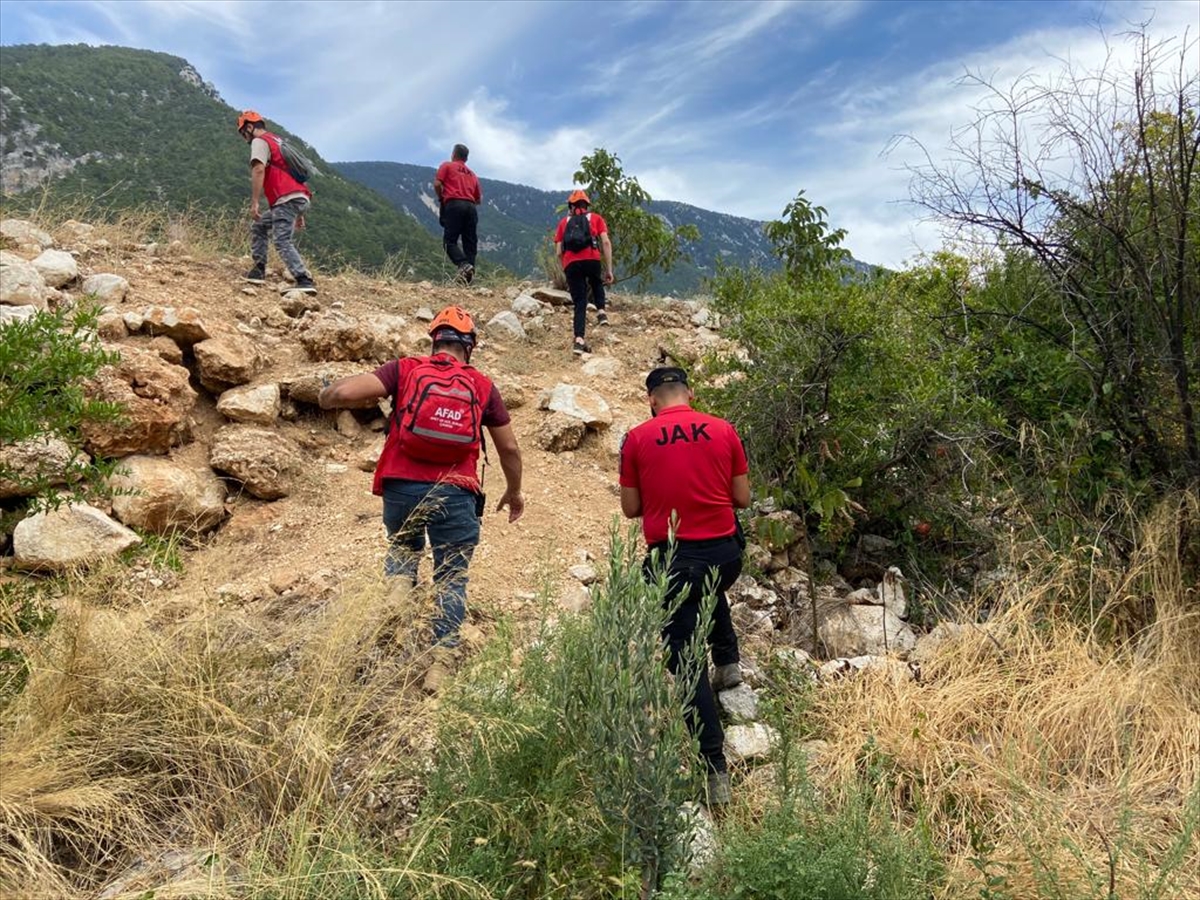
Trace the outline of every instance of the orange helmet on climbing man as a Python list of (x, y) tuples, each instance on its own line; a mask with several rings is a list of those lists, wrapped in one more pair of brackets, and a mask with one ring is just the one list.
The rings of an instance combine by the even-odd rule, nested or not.
[(265, 120), (259, 113), (253, 110), (245, 110), (239, 116), (237, 122), (237, 129), (239, 133), (243, 132), (248, 125), (263, 124)]
[(583, 205), (590, 206), (590, 199), (585, 191), (577, 189), (570, 194), (567, 202), (569, 207), (574, 207), (578, 205)]
[(469, 356), (477, 341), (476, 329), (471, 315), (460, 306), (452, 305), (441, 310), (430, 323), (429, 334), (433, 344), (452, 342), (458, 343), (464, 346)]

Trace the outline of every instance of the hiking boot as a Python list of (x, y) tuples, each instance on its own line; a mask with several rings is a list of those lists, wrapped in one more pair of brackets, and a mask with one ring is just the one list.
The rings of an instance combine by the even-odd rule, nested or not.
[(607, 315), (605, 311), (602, 310), (597, 313), (596, 319), (598, 326), (609, 326), (609, 320)]
[(731, 784), (728, 772), (710, 772), (707, 777), (706, 794), (706, 804), (710, 809), (727, 806), (732, 802)]
[(716, 693), (731, 689), (743, 683), (743, 679), (738, 662), (715, 667), (711, 680), (712, 689)]
[(576, 339), (573, 346), (573, 353), (580, 356), (586, 353), (592, 353), (592, 348), (581, 339)]
[(243, 276), (243, 281), (254, 284), (261, 284), (265, 283), (265, 274), (264, 267), (256, 265)]
[(474, 272), (474, 266), (469, 263), (464, 263), (458, 267), (454, 280), (456, 283), (466, 285), (472, 283)]
[(425, 675), (422, 685), (423, 690), (429, 694), (438, 694), (446, 681), (452, 673), (457, 654), (455, 648), (438, 646), (431, 651), (432, 662)]
[(308, 294), (317, 294), (317, 289), (312, 277), (304, 275), (296, 278), (295, 284), (287, 286), (280, 292), (283, 293), (293, 290)]

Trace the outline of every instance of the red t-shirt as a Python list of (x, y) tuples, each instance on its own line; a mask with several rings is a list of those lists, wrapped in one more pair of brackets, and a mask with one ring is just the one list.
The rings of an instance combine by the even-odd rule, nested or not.
[(437, 171), (435, 178), (442, 183), (442, 202), (457, 199), (466, 200), (477, 204), (481, 203), (481, 191), (479, 181), (476, 175), (462, 161), (448, 161), (441, 164)]
[[(381, 494), (383, 480), (389, 478), (426, 482), (444, 481), (473, 491), (479, 489), (477, 469), (480, 446), (476, 445), (467, 458), (456, 464), (437, 463), (414, 459), (405, 455), (399, 447), (399, 428), (393, 423), (376, 467), (373, 492)], [(481, 415), (481, 423), (485, 428), (508, 425), (511, 419), (499, 392), (495, 385), (478, 370), (465, 366), (480, 388), (486, 387), (486, 399)], [(394, 407), (403, 392), (404, 383), (412, 369), (430, 357), (411, 357), (391, 361), (377, 368), (374, 373), (387, 390)]]
[[(577, 252), (569, 251), (564, 248), (562, 264), (564, 269), (575, 261), (586, 260), (601, 260), (602, 256), (599, 247), (591, 247)], [(602, 234), (607, 233), (607, 224), (599, 213), (588, 213), (590, 220), (591, 232), (593, 236), (598, 238)], [(557, 226), (555, 237), (555, 244), (561, 244), (563, 240), (566, 226), (569, 217), (564, 217)]]
[(625, 437), (620, 454), (620, 486), (639, 489), (643, 511), (643, 530), (648, 545), (666, 541), (672, 513), (677, 516), (676, 538), (683, 540), (705, 540), (730, 536), (737, 530), (732, 493), (732, 478), (748, 473), (748, 465), (741, 439), (732, 425), (726, 420), (696, 411), (685, 404), (664, 409), (655, 417), (633, 428)]

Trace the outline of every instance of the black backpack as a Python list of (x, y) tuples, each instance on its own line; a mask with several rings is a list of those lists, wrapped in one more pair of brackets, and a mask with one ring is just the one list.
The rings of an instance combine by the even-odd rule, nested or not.
[(572, 252), (579, 252), (597, 246), (595, 238), (592, 233), (590, 222), (590, 213), (569, 215), (565, 229), (562, 243), (565, 250)]

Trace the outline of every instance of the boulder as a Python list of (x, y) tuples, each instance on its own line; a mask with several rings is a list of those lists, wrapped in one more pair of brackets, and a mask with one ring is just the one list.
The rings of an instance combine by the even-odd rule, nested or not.
[(271, 425), (279, 417), (281, 409), (280, 391), (277, 384), (272, 383), (253, 386), (231, 388), (220, 395), (217, 404), (217, 410), (233, 422)]
[(95, 226), (87, 223), (78, 222), (77, 220), (72, 219), (63, 223), (61, 227), (61, 233), (65, 234), (69, 240), (80, 242), (89, 240), (93, 235), (95, 231)]
[(218, 394), (230, 388), (248, 383), (265, 365), (267, 361), (251, 339), (241, 334), (229, 334), (201, 341), (194, 346), (198, 374), (201, 384), (212, 393)]
[(775, 729), (760, 723), (732, 725), (725, 730), (725, 755), (734, 761), (747, 762), (765, 759), (769, 757), (774, 746), (780, 737)]
[(903, 586), (903, 574), (899, 568), (892, 566), (885, 571), (883, 579), (878, 588), (879, 603), (903, 620), (907, 616), (907, 602)]
[(568, 291), (551, 288), (534, 288), (529, 293), (533, 299), (555, 306), (563, 306), (567, 307), (572, 306), (572, 301), (570, 293)]
[(526, 332), (517, 315), (511, 311), (501, 311), (491, 318), (485, 326), (486, 331), (493, 336), (523, 340), (527, 338)]
[(8, 324), (21, 321), (26, 321), (34, 316), (39, 310), (33, 306), (24, 305), (18, 306), (0, 305), (0, 328), (6, 327)]
[(945, 647), (961, 638), (965, 630), (963, 625), (950, 622), (942, 622), (937, 625), (928, 633), (917, 638), (915, 647), (909, 655), (909, 661), (924, 665), (934, 659)]
[(227, 474), (243, 484), (247, 492), (260, 499), (271, 500), (288, 496), (301, 470), (301, 456), (293, 443), (274, 431), (242, 425), (225, 426), (217, 432), (210, 453), (210, 464), (213, 469)]
[(87, 277), (82, 283), (82, 293), (96, 296), (102, 303), (117, 303), (125, 298), (130, 288), (129, 282), (124, 278), (118, 275), (107, 273), (99, 273)]
[(74, 257), (68, 252), (48, 248), (32, 261), (32, 265), (41, 275), (45, 283), (52, 288), (60, 288), (76, 280), (79, 276), (78, 266)]
[(493, 382), (498, 390), (505, 405), (509, 410), (519, 408), (525, 404), (527, 399), (524, 387), (520, 381), (510, 376), (501, 375), (493, 378)]
[(778, 601), (778, 595), (773, 591), (761, 585), (753, 578), (748, 575), (742, 574), (729, 588), (726, 593), (729, 604), (744, 603), (756, 609), (772, 608)]
[(165, 335), (181, 346), (191, 346), (210, 338), (211, 334), (196, 309), (188, 307), (179, 308), (159, 306), (152, 306), (142, 311), (140, 329), (129, 328), (131, 331), (142, 330), (153, 336)]
[(910, 666), (903, 661), (892, 657), (867, 655), (848, 658), (837, 658), (829, 660), (818, 668), (818, 678), (822, 681), (829, 681), (844, 677), (867, 673), (881, 676), (898, 684), (914, 680), (914, 674)]
[(124, 524), (163, 534), (179, 529), (197, 533), (206, 532), (218, 526), (225, 517), (226, 485), (208, 468), (200, 469), (188, 468), (163, 457), (133, 456), (124, 459), (108, 484), (117, 491), (112, 500), (113, 514)]
[(542, 420), (534, 437), (534, 442), (542, 449), (555, 454), (576, 449), (582, 442), (587, 430), (585, 423), (581, 420), (556, 411)]
[(316, 296), (300, 291), (291, 291), (281, 297), (280, 307), (285, 315), (292, 318), (301, 318), (306, 312), (318, 312), (321, 308), (321, 304)]
[(584, 375), (595, 378), (617, 379), (623, 374), (623, 365), (616, 357), (598, 357), (594, 356), (582, 365), (582, 370)]
[(739, 724), (755, 722), (758, 718), (758, 696), (754, 689), (744, 682), (732, 688), (718, 693), (717, 698), (720, 706), (732, 723)]
[[(279, 382), (281, 394), (294, 401), (317, 406), (319, 393), (325, 385), (344, 377), (364, 373), (364, 367), (345, 364), (331, 364), (280, 377)], [(376, 408), (380, 402), (374, 398), (355, 401), (347, 404), (342, 408), (353, 409), (363, 409)]]
[(414, 313), (414, 318), (423, 322), (432, 322), (435, 317), (433, 310), (428, 307), (422, 306)]
[(29, 306), (44, 310), (48, 305), (48, 288), (41, 274), (33, 265), (15, 254), (5, 251), (0, 251), (0, 304), (15, 306)]
[(104, 312), (97, 318), (96, 331), (102, 339), (108, 341), (120, 341), (126, 338), (129, 333), (123, 314), (115, 312)]
[(25, 220), (11, 218), (0, 221), (0, 237), (6, 238), (19, 248), (27, 251), (38, 252), (53, 247), (54, 241), (51, 235)]
[(38, 491), (37, 481), (50, 485), (60, 485), (66, 483), (72, 463), (88, 463), (86, 455), (77, 453), (64, 441), (56, 437), (36, 437), (8, 445), (0, 445), (0, 499), (34, 496)]
[(362, 433), (362, 427), (359, 423), (353, 412), (347, 409), (342, 409), (337, 412), (335, 427), (337, 431), (344, 436), (354, 438)]
[(145, 346), (160, 357), (163, 361), (173, 365), (181, 366), (183, 362), (183, 351), (175, 341), (165, 336), (156, 336), (148, 339)]
[(520, 293), (512, 302), (510, 307), (512, 312), (520, 316), (529, 317), (540, 315), (544, 310), (542, 303), (527, 293)]
[(125, 345), (105, 345), (106, 349), (118, 351), (121, 358), (115, 365), (103, 367), (86, 385), (87, 394), (92, 399), (123, 404), (123, 418), (118, 422), (84, 423), (85, 448), (94, 455), (116, 457), (139, 453), (166, 454), (172, 446), (183, 443), (190, 439), (190, 417), (197, 395), (189, 383), (190, 374), (187, 369), (164, 362), (155, 352)]
[(308, 315), (301, 322), (299, 340), (310, 358), (319, 361), (357, 361), (375, 359), (376, 335), (356, 319), (336, 310), (316, 315)]
[(590, 585), (596, 582), (598, 578), (596, 570), (592, 565), (586, 563), (582, 563), (570, 567), (567, 574), (584, 585)]
[(15, 564), (19, 569), (61, 571), (84, 566), (116, 555), (142, 542), (136, 533), (111, 519), (101, 511), (87, 504), (69, 504), (50, 511), (36, 513), (16, 524), (13, 536), (13, 551)]
[(564, 383), (560, 383), (541, 397), (540, 408), (562, 413), (583, 422), (586, 426), (595, 430), (603, 430), (612, 424), (612, 413), (606, 401), (597, 393), (589, 388)]
[(818, 633), (830, 655), (836, 657), (877, 656), (892, 653), (906, 654), (915, 647), (916, 637), (909, 626), (883, 606), (846, 606), (831, 613), (819, 623)]
[(382, 361), (393, 359), (408, 355), (408, 321), (402, 316), (380, 314), (364, 320), (363, 325), (373, 340), (371, 358)]

